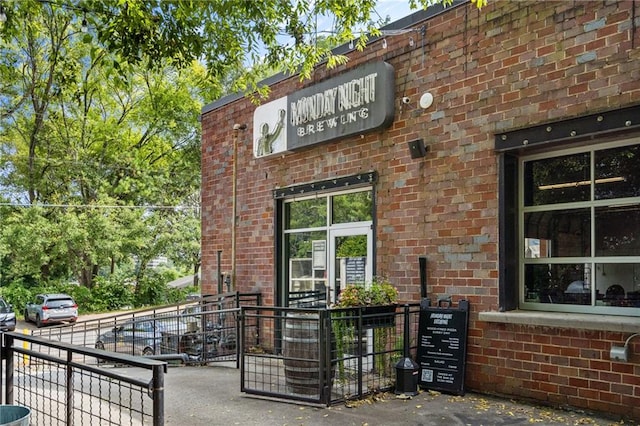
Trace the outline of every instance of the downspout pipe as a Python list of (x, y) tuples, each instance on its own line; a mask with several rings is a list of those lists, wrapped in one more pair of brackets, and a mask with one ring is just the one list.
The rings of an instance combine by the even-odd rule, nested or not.
[(232, 218), (231, 241), (231, 286), (235, 291), (236, 287), (236, 239), (237, 217), (237, 165), (238, 161), (237, 157), (238, 153), (238, 133), (247, 129), (247, 124), (239, 124), (237, 123), (233, 125), (233, 157), (232, 180)]

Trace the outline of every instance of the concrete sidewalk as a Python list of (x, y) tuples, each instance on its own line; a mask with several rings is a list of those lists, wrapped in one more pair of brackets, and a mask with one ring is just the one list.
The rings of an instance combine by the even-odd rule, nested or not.
[(264, 425), (299, 426), (356, 425), (360, 426), (395, 425), (447, 426), (456, 425), (596, 425), (637, 424), (631, 421), (623, 423), (577, 411), (564, 411), (470, 393), (462, 397), (424, 391), (411, 398), (400, 398), (391, 393), (381, 394), (363, 401), (326, 407), (317, 407), (254, 397), (240, 392), (240, 371), (230, 366), (213, 365), (205, 367), (170, 367), (165, 379), (165, 424), (194, 426), (205, 425)]

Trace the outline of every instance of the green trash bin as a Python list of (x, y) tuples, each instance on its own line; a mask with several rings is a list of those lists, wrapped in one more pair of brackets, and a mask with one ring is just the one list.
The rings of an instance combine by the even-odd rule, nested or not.
[(29, 426), (30, 422), (30, 409), (26, 407), (14, 405), (0, 405), (0, 426)]

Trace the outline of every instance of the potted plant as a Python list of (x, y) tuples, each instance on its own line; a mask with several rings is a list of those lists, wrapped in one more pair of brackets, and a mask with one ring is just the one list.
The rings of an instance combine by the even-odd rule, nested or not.
[[(340, 292), (335, 308), (354, 308), (361, 309), (363, 317), (363, 325), (366, 327), (388, 327), (393, 325), (395, 317), (394, 313), (397, 305), (398, 293), (397, 289), (386, 279), (379, 277), (375, 277), (368, 285), (361, 283), (349, 285)], [(380, 314), (389, 314), (381, 317)]]
[[(397, 289), (385, 278), (377, 277), (369, 283), (360, 283), (347, 285), (340, 293), (337, 301), (332, 307), (332, 325), (333, 341), (335, 345), (335, 356), (337, 360), (337, 377), (338, 383), (348, 382), (349, 372), (356, 371), (357, 360), (363, 349), (363, 339), (368, 339), (381, 347), (376, 347), (374, 352), (383, 353), (390, 337), (393, 333), (392, 329), (395, 325), (395, 313), (397, 305), (398, 295)], [(379, 371), (383, 371), (387, 362), (387, 354), (380, 356), (375, 356), (375, 368)], [(377, 337), (373, 338), (373, 329), (377, 329), (375, 333)]]

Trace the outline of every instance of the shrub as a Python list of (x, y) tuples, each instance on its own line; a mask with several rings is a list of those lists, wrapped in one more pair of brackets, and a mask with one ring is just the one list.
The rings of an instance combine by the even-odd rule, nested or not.
[(96, 281), (96, 284), (92, 290), (94, 304), (93, 308), (97, 311), (108, 311), (117, 310), (134, 305), (134, 287), (121, 280), (116, 280), (99, 277)]
[(19, 280), (11, 283), (10, 285), (0, 288), (0, 293), (7, 303), (11, 304), (16, 312), (19, 314), (23, 313), (25, 305), (30, 301), (31, 301), (35, 294), (31, 289), (25, 288), (24, 283)]
[(349, 285), (340, 292), (338, 299), (335, 307), (352, 307), (372, 305), (385, 305), (397, 303), (398, 293), (397, 289), (394, 287), (385, 279), (377, 277), (368, 286), (364, 284), (355, 284)]

